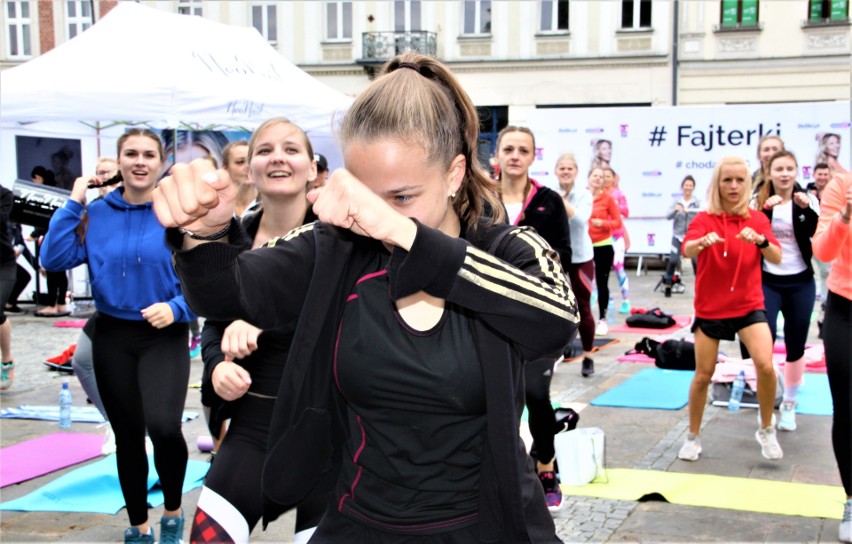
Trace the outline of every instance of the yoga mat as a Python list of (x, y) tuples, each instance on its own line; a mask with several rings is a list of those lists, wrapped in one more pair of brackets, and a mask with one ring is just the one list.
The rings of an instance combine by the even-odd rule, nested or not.
[(622, 355), (616, 358), (617, 361), (622, 362), (627, 362), (648, 363), (653, 364), (655, 363), (655, 359), (643, 353), (634, 353), (636, 354)]
[[(583, 355), (582, 340), (578, 337), (572, 343), (570, 347), (572, 349), (565, 351), (575, 355), (564, 360), (571, 361), (582, 359)], [(592, 352), (597, 352), (619, 342), (619, 339), (609, 338), (599, 338), (595, 337), (593, 345)]]
[(104, 439), (102, 435), (65, 432), (57, 432), (0, 449), (0, 487), (18, 483), (100, 456)]
[(621, 384), (604, 393), (591, 401), (592, 406), (603, 406), (637, 408), (678, 410), (687, 404), (690, 384), (694, 375), (694, 371), (682, 371), (661, 369), (656, 367), (641, 370)]
[[(5, 502), (0, 504), (0, 510), (67, 512), (96, 513), (115, 515), (125, 506), (118, 479), (114, 454), (101, 460), (72, 471), (43, 486), (37, 490), (23, 497)], [(183, 488), (184, 493), (201, 485), (210, 463), (189, 460)], [(153, 508), (161, 505), (164, 501), (153, 461), (153, 456), (149, 456), (148, 495), (148, 505)]]
[(65, 328), (83, 328), (88, 320), (89, 319), (73, 319), (71, 320), (62, 320), (54, 322), (53, 325), (54, 327)]
[[(51, 421), (58, 421), (59, 417), (59, 410), (58, 406), (50, 405), (22, 405), (16, 408), (5, 408), (0, 411), (0, 419), (4, 418), (13, 419), (29, 419)], [(71, 411), (71, 416), (72, 422), (95, 423), (104, 423), (105, 421), (100, 413), (95, 407), (82, 407), (72, 406)], [(199, 414), (195, 412), (183, 412), (182, 418), (182, 422), (186, 423), (197, 418)]]
[(658, 334), (665, 334), (677, 331), (681, 328), (691, 325), (692, 321), (692, 316), (686, 315), (674, 315), (673, 318), (676, 322), (676, 324), (670, 327), (662, 329), (655, 329), (632, 327), (625, 324), (618, 325), (609, 329), (609, 333), (628, 333), (649, 335)]
[(818, 374), (812, 373), (804, 376), (804, 383), (801, 385), (796, 398), (797, 403), (796, 410), (798, 414), (831, 416), (833, 413), (832, 399), (828, 382), (828, 378), (826, 374)]
[(615, 468), (606, 470), (607, 483), (594, 483), (576, 487), (562, 486), (563, 493), (569, 495), (636, 501), (651, 494), (660, 494), (669, 502), (675, 504), (817, 518), (841, 519), (845, 497), (842, 487), (709, 475)]

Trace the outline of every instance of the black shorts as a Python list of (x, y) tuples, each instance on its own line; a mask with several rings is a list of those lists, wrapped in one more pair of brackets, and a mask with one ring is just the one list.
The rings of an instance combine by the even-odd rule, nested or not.
[(765, 310), (756, 310), (740, 317), (721, 319), (716, 320), (712, 319), (704, 319), (696, 317), (690, 330), (694, 333), (696, 329), (700, 327), (703, 333), (711, 338), (719, 340), (728, 340), (733, 341), (737, 332), (744, 328), (757, 323), (768, 323)]

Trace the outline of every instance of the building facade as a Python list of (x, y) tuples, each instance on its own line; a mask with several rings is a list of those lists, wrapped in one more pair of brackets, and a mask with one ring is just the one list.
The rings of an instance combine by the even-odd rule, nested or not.
[[(254, 26), (278, 52), (333, 88), (355, 95), (365, 86), (383, 62), (402, 49), (411, 48), (432, 54), (449, 65), (480, 110), (485, 148), (505, 124), (523, 124), (532, 108), (565, 107), (767, 103), (850, 99), (852, 84), (852, 51), (848, 0), (329, 0), (289, 1), (141, 0), (144, 5), (189, 16), (200, 16), (231, 25)], [(8, 68), (44, 53), (85, 30), (117, 4), (117, 0), (2, 0), (0, 68)], [(158, 35), (152, 28), (152, 39), (181, 39)]]

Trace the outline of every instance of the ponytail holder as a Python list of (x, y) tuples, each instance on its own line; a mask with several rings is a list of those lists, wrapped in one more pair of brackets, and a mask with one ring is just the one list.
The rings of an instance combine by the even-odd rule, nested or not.
[(397, 69), (402, 68), (408, 68), (420, 73), (420, 67), (412, 63), (408, 62), (400, 62), (398, 65)]
[(410, 62), (400, 62), (395, 69), (403, 68), (407, 68), (415, 71), (425, 78), (430, 79), (432, 78), (433, 74), (432, 70), (428, 67), (420, 66)]

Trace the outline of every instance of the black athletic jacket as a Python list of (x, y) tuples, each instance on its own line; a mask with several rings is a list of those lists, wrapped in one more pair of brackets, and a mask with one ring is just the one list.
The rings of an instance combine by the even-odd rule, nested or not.
[[(270, 447), (264, 469), (264, 524), (308, 498), (335, 490), (343, 447), (347, 437), (346, 406), (335, 386), (333, 376), (334, 343), (346, 298), (381, 243), (317, 221), (294, 231), (283, 238), (270, 241), (267, 248), (245, 252), (228, 244), (210, 243), (175, 254), (175, 262), (189, 305), (201, 315), (220, 320), (244, 319), (264, 329), (299, 320), (280, 386), (270, 433)], [(479, 525), (482, 542), (559, 542), (534, 467), (518, 434), (524, 398), (522, 360), (533, 360), (562, 348), (566, 339), (577, 329), (579, 318), (575, 299), (553, 251), (532, 229), (500, 225), (465, 232), (465, 238), (454, 238), (418, 223), (416, 239), (410, 251), (394, 248), (387, 268), (393, 301), (422, 290), (468, 309), (472, 315), (486, 391), (488, 442), (482, 460)], [(182, 239), (171, 231), (170, 239), (182, 244)]]

